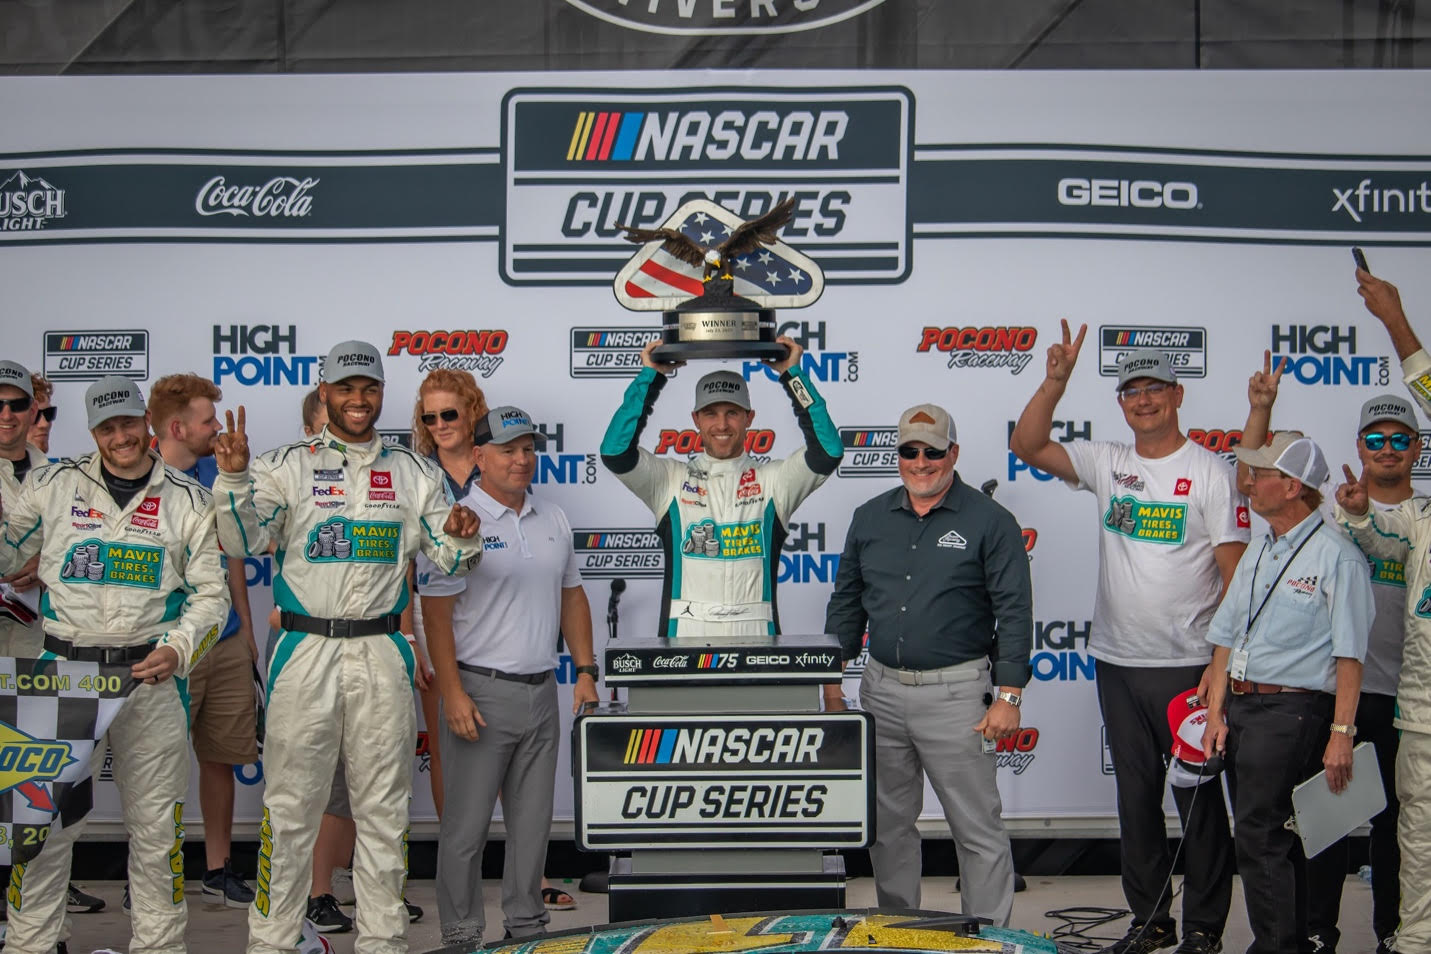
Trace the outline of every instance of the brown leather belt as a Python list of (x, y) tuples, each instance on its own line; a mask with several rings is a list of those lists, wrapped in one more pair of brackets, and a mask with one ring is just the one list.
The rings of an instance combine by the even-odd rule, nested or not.
[(1293, 692), (1304, 693), (1313, 691), (1304, 688), (1265, 683), (1260, 683), (1232, 678), (1230, 681), (1231, 685), (1231, 692), (1235, 695), (1262, 694), (1274, 694), (1282, 692)]

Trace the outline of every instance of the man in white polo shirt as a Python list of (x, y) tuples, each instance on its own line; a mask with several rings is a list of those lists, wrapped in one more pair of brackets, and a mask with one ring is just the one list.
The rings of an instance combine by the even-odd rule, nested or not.
[(598, 700), (591, 618), (574, 553), (572, 529), (562, 508), (527, 493), (535, 471), (537, 445), (545, 441), (524, 411), (507, 405), (491, 410), (476, 426), (476, 461), (482, 477), (462, 500), (481, 515), (484, 555), (477, 569), (465, 579), (437, 575), (419, 558), (419, 588), (429, 649), (441, 696), (445, 805), (440, 827), (437, 867), (437, 896), (443, 943), (481, 945), (485, 928), (480, 865), (496, 800), (501, 797), (507, 838), (501, 903), (508, 938), (544, 933), (549, 917), (540, 892), (550, 824), (561, 731), (553, 671), (557, 663), (559, 639), (564, 637), (576, 665), (573, 711)]

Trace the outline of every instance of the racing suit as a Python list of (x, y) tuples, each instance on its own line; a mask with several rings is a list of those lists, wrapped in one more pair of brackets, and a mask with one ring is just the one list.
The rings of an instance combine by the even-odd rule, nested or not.
[[(26, 657), (39, 656), (43, 632), (38, 613), (38, 601), (42, 592), (38, 586), (22, 591), (15, 590), (8, 584), (0, 584), (0, 655)], [(6, 506), (17, 498), (22, 483), (14, 478), (14, 462), (0, 458), (0, 506)], [(48, 458), (32, 445), (26, 445), (26, 451), (29, 459), (31, 475), (49, 463)]]
[[(136, 688), (107, 733), (130, 846), (129, 869), (133, 938), (129, 950), (138, 954), (182, 954), (187, 920), (182, 872), (182, 811), (189, 771), (186, 675), (217, 637), (229, 609), (229, 595), (213, 523), (212, 497), (198, 484), (149, 453), (155, 465), (146, 486), (123, 507), (116, 506), (103, 481), (98, 453), (48, 466), (29, 476), (15, 500), (6, 499), (5, 541), (0, 546), (0, 573), (10, 573), (39, 551), (39, 576), (47, 588), (39, 604), (45, 632), (80, 647), (136, 647), (136, 663), (152, 644), (172, 647), (180, 657), (174, 678)], [(82, 822), (56, 830), (33, 861), (13, 865), (8, 894), (9, 927), (5, 949), (16, 954), (50, 954), (56, 947), (64, 917), (73, 843), (86, 827)]]
[[(442, 477), (429, 462), (407, 450), (374, 440), (364, 444), (341, 444), (325, 429), (319, 436), (262, 454), (242, 473), (219, 472), (214, 484), (219, 538), (230, 557), (260, 555), (275, 546), (274, 598), (283, 620), (267, 673), (268, 700), (264, 762), (266, 781), (255, 901), (249, 912), (249, 954), (296, 951), (311, 883), (311, 853), (341, 752), (357, 831), (354, 878), (357, 895), (357, 954), (406, 953), (407, 914), (403, 902), (412, 760), (417, 736), (411, 683), (416, 660), (395, 619), (407, 603), (406, 567), (420, 548), (443, 573), (466, 573), (481, 557), (481, 540), (461, 541), (442, 531), (450, 510)], [(312, 624), (334, 620), (341, 629), (330, 637), (299, 627)], [(341, 626), (362, 620), (369, 635), (346, 635)]]
[(660, 459), (637, 444), (641, 433), (667, 377), (645, 366), (627, 388), (623, 400), (600, 446), (603, 462), (658, 517), (657, 532), (665, 552), (661, 613), (665, 636), (712, 635), (771, 635), (780, 632), (774, 587), (787, 525), (794, 510), (835, 471), (843, 455), (842, 444), (822, 399), (802, 371), (792, 368), (779, 378), (790, 397), (806, 444), (803, 451), (783, 460), (759, 463), (746, 454), (720, 461), (703, 452), (686, 461)]

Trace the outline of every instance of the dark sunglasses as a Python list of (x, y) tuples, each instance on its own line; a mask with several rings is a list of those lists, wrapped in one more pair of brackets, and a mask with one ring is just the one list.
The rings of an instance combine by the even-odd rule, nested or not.
[(7, 408), (16, 414), (24, 413), (29, 410), (33, 403), (33, 399), (27, 396), (24, 396), (12, 399), (0, 399), (0, 411)]
[(430, 427), (436, 424), (439, 418), (444, 422), (451, 423), (455, 421), (459, 418), (460, 413), (457, 409), (449, 408), (437, 413), (425, 413), (420, 416), (420, 419), (423, 424)]
[(1379, 432), (1373, 432), (1363, 435), (1362, 440), (1367, 449), (1373, 451), (1381, 451), (1388, 441), (1394, 451), (1405, 451), (1410, 448), (1413, 436), (1403, 433), (1397, 433), (1389, 435)]
[(46, 407), (39, 409), (38, 413), (39, 417), (48, 422), (53, 423), (57, 416), (58, 407), (54, 404)]
[(915, 460), (922, 454), (926, 460), (935, 461), (944, 459), (948, 453), (948, 448), (926, 448), (904, 445), (897, 448), (900, 457), (905, 460)]

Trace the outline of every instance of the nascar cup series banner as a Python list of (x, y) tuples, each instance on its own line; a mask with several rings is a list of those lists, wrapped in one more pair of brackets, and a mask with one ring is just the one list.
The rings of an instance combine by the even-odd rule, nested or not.
[[(819, 632), (852, 509), (898, 482), (893, 427), (903, 407), (930, 400), (947, 406), (958, 423), (962, 479), (989, 488), (1022, 524), (1036, 590), (1036, 644), (1021, 733), (997, 753), (1007, 814), (1040, 831), (1109, 826), (1115, 797), (1086, 644), (1107, 502), (1077, 493), (1009, 456), (1008, 431), (1043, 375), (1044, 354), (1064, 319), (1090, 331), (1053, 428), (1058, 441), (1130, 438), (1112, 389), (1118, 356), (1143, 344), (1166, 349), (1187, 385), (1180, 419), (1193, 440), (1228, 456), (1245, 418), (1245, 382), (1268, 350), (1291, 361), (1273, 426), (1303, 428), (1323, 443), (1334, 466), (1352, 459), (1358, 405), (1378, 392), (1402, 390), (1390, 342), (1356, 295), (1349, 245), (1365, 247), (1374, 272), (1398, 283), (1414, 322), (1431, 317), (1431, 128), (1424, 121), (1431, 80), (1426, 73), (748, 72), (4, 79), (0, 106), (0, 285), (5, 295), (5, 352), (56, 381), (54, 454), (85, 450), (81, 392), (99, 374), (120, 372), (147, 384), (168, 371), (201, 370), (223, 387), (225, 408), (246, 404), (252, 444), (268, 447), (300, 436), (300, 403), (331, 344), (356, 335), (380, 346), (388, 379), (384, 434), (405, 440), (419, 379), (438, 366), (472, 371), (492, 404), (519, 404), (550, 436), (534, 489), (568, 510), (599, 634), (613, 587), (622, 581), (621, 634), (655, 633), (662, 558), (649, 513), (599, 463), (600, 438), (660, 319), (619, 305), (611, 281), (634, 252), (617, 225), (658, 226), (687, 199), (705, 196), (746, 220), (793, 196), (796, 210), (780, 239), (820, 263), (828, 288), (812, 308), (781, 311), (782, 331), (805, 346), (804, 368), (827, 401), (847, 450), (837, 475), (801, 507), (780, 559), (779, 603), (786, 632)], [(795, 453), (801, 437), (773, 374), (757, 362), (726, 363), (749, 380), (757, 410), (748, 450), (761, 459)], [(654, 454), (679, 459), (700, 450), (689, 414), (691, 385), (704, 369), (687, 366), (664, 392), (642, 440)], [(275, 567), (267, 559), (246, 561), (256, 620), (267, 612)], [(239, 816), (257, 817), (262, 768), (245, 766)], [(424, 752), (415, 753), (415, 816), (432, 818)], [(558, 779), (558, 818), (573, 819), (572, 781)], [(100, 808), (117, 818), (117, 800), (101, 791)], [(1160, 599), (1127, 580), (1128, 598)], [(858, 662), (845, 683), (857, 694)]]

